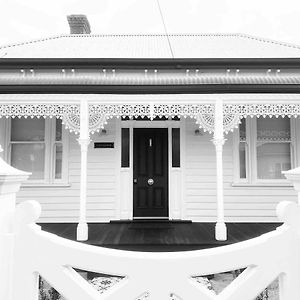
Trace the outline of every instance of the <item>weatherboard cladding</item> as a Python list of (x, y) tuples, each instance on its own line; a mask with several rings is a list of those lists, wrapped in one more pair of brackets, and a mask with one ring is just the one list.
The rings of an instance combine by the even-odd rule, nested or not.
[[(195, 131), (198, 127), (194, 120), (186, 119), (185, 140), (185, 189), (184, 198), (186, 218), (198, 222), (214, 222), (217, 213), (216, 182), (216, 166), (215, 149), (213, 143), (211, 142), (212, 136), (206, 132), (200, 136), (195, 136)], [(233, 137), (235, 133), (229, 133), (226, 137), (223, 152), (223, 174), (225, 213), (225, 218), (227, 222), (278, 222), (276, 215), (276, 207), (283, 199), (294, 202), (296, 194), (292, 187), (284, 186), (275, 187), (254, 185), (250, 186), (245, 185), (237, 186), (233, 186), (234, 178), (234, 160), (238, 158), (234, 154), (234, 150), (235, 146)], [(300, 129), (300, 120), (297, 119), (297, 130)]]
[[(0, 47), (0, 58), (201, 58), (276, 58), (283, 57), (287, 58), (296, 57), (300, 57), (300, 48), (297, 46), (265, 39), (258, 38), (242, 34), (172, 34), (168, 36), (164, 35), (97, 35), (93, 34), (81, 35), (64, 35), (42, 39)], [(169, 36), (170, 46), (168, 41)]]
[[(68, 183), (64, 186), (53, 186), (49, 185), (41, 186), (23, 186), (17, 196), (17, 203), (28, 200), (37, 199), (42, 207), (42, 214), (39, 222), (77, 222), (79, 215), (80, 176), (81, 172), (80, 165), (80, 148), (75, 134), (70, 133), (69, 139), (68, 168)], [(118, 152), (116, 148), (110, 149), (94, 149), (92, 143), (89, 145), (87, 166), (88, 168), (87, 174), (88, 178), (87, 191), (87, 218), (88, 222), (107, 222), (112, 219), (116, 219), (117, 209), (116, 211), (117, 203), (117, 170)], [(116, 124), (115, 120), (110, 120), (106, 127), (107, 133), (104, 138), (111, 142), (115, 142), (116, 136)], [(6, 121), (2, 118), (0, 121), (0, 135), (4, 127), (1, 122)], [(92, 142), (104, 140), (95, 135)]]

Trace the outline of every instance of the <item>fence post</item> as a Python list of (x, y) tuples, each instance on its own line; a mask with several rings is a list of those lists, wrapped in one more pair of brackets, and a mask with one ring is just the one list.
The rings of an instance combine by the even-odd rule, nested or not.
[(286, 213), (288, 220), (282, 220), (278, 214), (280, 220), (293, 227), (295, 231), (295, 236), (291, 242), (292, 247), (290, 249), (289, 255), (289, 259), (287, 263), (287, 274), (282, 275), (279, 281), (280, 285), (280, 300), (300, 299), (300, 291), (299, 287), (300, 277), (300, 205), (300, 167), (283, 172), (286, 178), (293, 183), (294, 188), (297, 192), (298, 196), (298, 207), (290, 209), (290, 211)]
[(290, 233), (288, 237), (289, 240), (285, 239), (285, 243), (288, 247), (285, 259), (282, 263), (282, 269), (283, 273), (279, 277), (279, 288), (280, 300), (300, 300), (300, 284), (299, 286), (300, 278), (300, 206), (294, 202), (284, 201), (279, 203), (277, 207), (277, 215), (280, 221), (284, 223), (289, 229)]
[(292, 169), (291, 170), (282, 172), (288, 180), (292, 182), (295, 190), (297, 191), (298, 195), (298, 203), (300, 206), (300, 167)]
[[(0, 299), (4, 299), (11, 300), (13, 287), (12, 284), (12, 274), (13, 252), (13, 243), (14, 239), (13, 230), (13, 216), (15, 211), (16, 199), (16, 194), (19, 190), (22, 182), (26, 180), (30, 174), (16, 169), (8, 165), (0, 156), (0, 271)], [(0, 145), (0, 153), (2, 149)]]

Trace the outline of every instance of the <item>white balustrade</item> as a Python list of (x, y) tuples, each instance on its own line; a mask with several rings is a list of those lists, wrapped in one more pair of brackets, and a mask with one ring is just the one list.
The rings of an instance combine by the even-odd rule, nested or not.
[[(1, 219), (6, 225), (14, 221), (14, 230), (5, 230), (0, 232), (0, 261), (2, 265), (7, 261), (7, 268), (1, 269), (0, 299), (19, 300), (38, 300), (38, 275), (40, 275), (66, 299), (71, 300), (135, 300), (147, 291), (150, 299), (156, 300), (171, 299), (196, 300), (252, 300), (275, 279), (279, 277), (280, 287), (280, 300), (296, 300), (300, 298), (300, 208), (297, 203), (283, 202), (278, 205), (277, 212), (279, 219), (285, 223), (274, 231), (244, 242), (212, 249), (181, 252), (164, 253), (136, 252), (117, 250), (93, 246), (64, 239), (52, 234), (42, 231), (39, 226), (35, 224), (41, 212), (40, 205), (35, 201), (29, 201), (19, 204), (12, 216), (13, 204), (9, 207), (1, 206), (5, 209)], [(245, 268), (247, 269), (218, 295), (216, 295), (195, 281), (192, 277), (213, 274)], [(102, 294), (96, 291), (75, 269), (79, 269), (94, 272), (125, 277)], [(11, 181), (15, 180), (15, 188), (8, 193), (14, 194), (18, 183), (28, 175), (10, 169), (11, 173), (1, 177), (1, 201), (5, 198), (3, 194)], [(14, 203), (14, 197), (9, 197), (10, 204)], [(10, 247), (5, 246), (10, 239)], [(8, 233), (10, 238), (6, 239)]]

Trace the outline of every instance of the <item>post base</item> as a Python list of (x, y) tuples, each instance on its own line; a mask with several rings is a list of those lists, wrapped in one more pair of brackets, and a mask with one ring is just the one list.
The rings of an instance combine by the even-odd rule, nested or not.
[(88, 224), (86, 223), (78, 223), (77, 230), (77, 240), (80, 241), (87, 241), (88, 239)]
[(216, 240), (221, 241), (226, 241), (227, 239), (227, 228), (225, 223), (223, 222), (218, 222), (217, 224), (216, 222), (215, 229), (215, 236)]

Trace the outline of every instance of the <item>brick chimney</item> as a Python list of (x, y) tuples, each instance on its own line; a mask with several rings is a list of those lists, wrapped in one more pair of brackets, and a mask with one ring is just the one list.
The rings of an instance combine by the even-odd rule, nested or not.
[(90, 25), (86, 15), (79, 15), (76, 14), (67, 16), (68, 21), (70, 28), (70, 34), (90, 34), (91, 32)]

